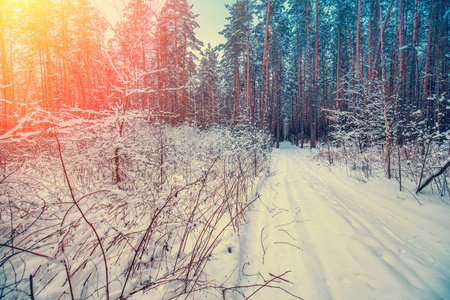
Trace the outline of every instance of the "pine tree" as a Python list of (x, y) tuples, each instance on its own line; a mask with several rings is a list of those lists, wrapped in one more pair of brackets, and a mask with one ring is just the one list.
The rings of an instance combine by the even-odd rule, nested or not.
[(219, 95), (218, 86), (219, 82), (217, 73), (218, 71), (218, 56), (217, 51), (208, 44), (200, 63), (198, 72), (199, 84), (197, 92), (195, 105), (196, 121), (204, 127), (209, 127), (217, 123), (221, 116), (218, 111), (218, 99)]
[(191, 78), (194, 74), (194, 62), (197, 58), (193, 51), (199, 51), (203, 43), (196, 38), (194, 30), (199, 27), (195, 19), (197, 16), (192, 12), (192, 8), (186, 0), (167, 0), (157, 18), (157, 44), (158, 50), (157, 63), (158, 69), (165, 70), (161, 73), (159, 94), (165, 95), (159, 98), (164, 99), (160, 110), (170, 115), (170, 120), (172, 124), (185, 120), (187, 100), (186, 96), (188, 87)]

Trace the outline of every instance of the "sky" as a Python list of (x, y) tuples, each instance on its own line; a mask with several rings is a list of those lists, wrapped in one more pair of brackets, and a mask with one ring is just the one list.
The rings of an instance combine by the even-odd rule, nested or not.
[[(199, 15), (196, 20), (200, 27), (196, 31), (197, 38), (203, 42), (206, 47), (209, 42), (214, 47), (221, 43), (226, 42), (222, 35), (217, 34), (224, 28), (224, 26), (227, 22), (226, 18), (228, 15), (228, 11), (225, 7), (225, 4), (232, 4), (237, 0), (188, 0), (189, 4), (193, 5), (193, 12)], [(124, 6), (123, 2), (126, 0), (91, 0), (95, 6), (99, 8), (110, 23), (114, 23), (120, 20), (121, 14)]]
[(228, 15), (228, 11), (225, 7), (225, 4), (231, 4), (235, 2), (235, 0), (188, 0), (188, 3), (193, 4), (193, 11), (198, 14), (197, 21), (200, 26), (200, 28), (196, 30), (197, 38), (204, 42), (206, 47), (209, 42), (213, 47), (225, 42), (223, 36), (218, 34), (224, 27), (227, 22), (226, 18)]

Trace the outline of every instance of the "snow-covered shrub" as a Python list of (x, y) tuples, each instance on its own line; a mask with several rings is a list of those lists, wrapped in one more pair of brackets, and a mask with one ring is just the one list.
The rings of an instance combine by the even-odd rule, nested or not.
[[(432, 140), (427, 142), (418, 141), (405, 143), (404, 145), (395, 145), (392, 150), (391, 157), (391, 168), (393, 179), (397, 180), (402, 187), (402, 183), (409, 181), (417, 186), (442, 168), (449, 159), (450, 151), (449, 140), (442, 140), (438, 142)], [(368, 147), (362, 150), (355, 144), (346, 146), (326, 145), (326, 144), (317, 148), (314, 157), (316, 159), (325, 162), (330, 165), (333, 164), (345, 169), (348, 176), (363, 181), (367, 181), (386, 177), (385, 149), (381, 146), (376, 146)], [(450, 176), (449, 169), (440, 176), (435, 178), (429, 188), (430, 193), (442, 196), (450, 195)]]
[[(347, 97), (338, 99), (338, 108), (331, 110), (324, 110), (330, 122), (330, 131), (329, 136), (336, 146), (351, 147), (355, 145), (362, 151), (367, 147), (383, 144), (386, 138), (386, 126), (384, 117), (383, 94), (383, 85), (381, 81), (375, 80), (370, 81), (362, 80), (354, 86), (349, 82), (343, 86), (348, 88), (342, 91)], [(394, 99), (397, 95), (392, 95), (386, 103), (386, 115), (389, 128), (389, 135), (394, 136), (397, 131), (397, 118), (394, 107)]]
[(314, 158), (326, 162), (330, 165), (337, 165), (345, 169), (348, 176), (365, 182), (374, 178), (384, 177), (385, 169), (384, 158), (383, 154), (385, 150), (380, 146), (367, 147), (362, 152), (357, 143), (339, 147), (331, 143), (317, 147)]
[(0, 145), (9, 153), (5, 161), (0, 186), (0, 298), (13, 299), (29, 299), (32, 286), (35, 297), (54, 299), (62, 298), (93, 299), (126, 297), (140, 291), (164, 290), (168, 298), (206, 288), (208, 284), (202, 278), (205, 266), (226, 229), (239, 230), (240, 219), (248, 206), (255, 198), (254, 190), (256, 178), (266, 174), (269, 137), (263, 133), (248, 129), (213, 127), (205, 131), (188, 125), (175, 127), (148, 121), (148, 117), (141, 112), (131, 111), (123, 115), (106, 113), (100, 118), (80, 122), (67, 119), (52, 120), (57, 128), (49, 128), (28, 139)]
[[(413, 108), (407, 107), (395, 92), (388, 95), (384, 92), (383, 81), (362, 79), (354, 85), (347, 81), (342, 86), (341, 94), (343, 98), (338, 99), (335, 109), (325, 111), (330, 122), (329, 140), (316, 154), (316, 158), (326, 161), (331, 164), (337, 164), (345, 166), (348, 175), (362, 181), (367, 181), (374, 177), (392, 177), (397, 180), (402, 189), (402, 181), (409, 181), (419, 185), (422, 177), (429, 177), (446, 163), (450, 154), (448, 132), (448, 127), (443, 110), (446, 99), (445, 95), (429, 97), (426, 101), (435, 101), (440, 104), (435, 112), (419, 109), (412, 113)], [(449, 194), (448, 174), (446, 173), (435, 179), (431, 191), (440, 195)]]

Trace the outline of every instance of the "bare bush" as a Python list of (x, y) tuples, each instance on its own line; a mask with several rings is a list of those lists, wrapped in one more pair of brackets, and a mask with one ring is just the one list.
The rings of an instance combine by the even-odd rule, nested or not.
[(123, 118), (123, 134), (118, 134), (114, 115), (75, 124), (55, 122), (59, 146), (51, 128), (26, 140), (1, 144), (10, 154), (2, 163), (0, 205), (0, 298), (25, 299), (32, 297), (53, 299), (72, 298), (105, 298), (124, 299), (138, 292), (163, 291), (168, 298), (189, 294), (213, 287), (205, 279), (204, 269), (225, 231), (230, 229), (238, 231), (244, 212), (255, 199), (254, 187), (255, 177), (264, 175), (267, 168), (266, 158), (269, 140), (265, 134), (249, 130), (217, 128), (202, 131), (190, 126), (173, 127), (148, 122), (146, 117), (139, 113), (131, 112)]
[[(405, 143), (402, 145), (395, 145), (392, 150), (392, 177), (399, 182), (400, 189), (404, 189), (402, 183), (408, 181), (414, 185), (419, 186), (422, 178), (426, 178), (430, 177), (442, 168), (448, 160), (449, 141), (435, 142), (431, 139), (427, 142), (420, 141)], [(328, 146), (320, 147), (315, 154), (315, 158), (329, 164), (333, 164), (345, 169), (348, 176), (352, 177), (364, 182), (376, 178), (381, 178), (386, 177), (385, 156), (383, 146), (372, 146), (361, 150), (357, 144), (347, 144), (339, 147), (333, 146)], [(447, 169), (441, 176), (434, 178), (427, 190), (432, 194), (441, 196), (446, 196), (450, 195), (450, 175)]]

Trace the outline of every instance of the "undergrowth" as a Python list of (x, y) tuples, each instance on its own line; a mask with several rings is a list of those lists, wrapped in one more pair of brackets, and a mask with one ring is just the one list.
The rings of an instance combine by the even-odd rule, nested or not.
[(163, 291), (166, 299), (192, 294), (211, 287), (205, 279), (204, 270), (225, 230), (239, 231), (241, 221), (246, 210), (256, 198), (254, 189), (257, 178), (266, 176), (270, 137), (249, 127), (222, 128), (216, 127), (204, 131), (189, 125), (173, 127), (155, 122), (136, 112), (129, 112), (124, 116), (108, 115), (89, 121), (66, 120), (58, 122), (27, 138), (7, 138), (0, 145), (2, 153), (0, 183), (0, 299), (27, 299), (31, 297), (51, 299), (125, 299), (136, 293), (154, 290)]
[[(409, 181), (418, 187), (423, 182), (441, 169), (449, 159), (450, 150), (449, 145), (449, 140), (443, 142), (413, 143), (409, 143), (402, 145), (396, 145), (391, 152), (391, 164), (392, 176), (399, 184), (400, 189), (403, 189), (403, 183)], [(386, 163), (386, 152), (384, 147), (376, 145), (362, 149), (356, 145), (337, 146), (326, 144), (318, 148), (314, 158), (323, 162), (329, 165), (335, 165), (345, 169), (348, 176), (364, 182), (376, 179), (384, 178), (387, 176)], [(427, 192), (441, 197), (450, 195), (450, 174), (448, 169), (442, 175), (435, 178), (427, 188)]]

